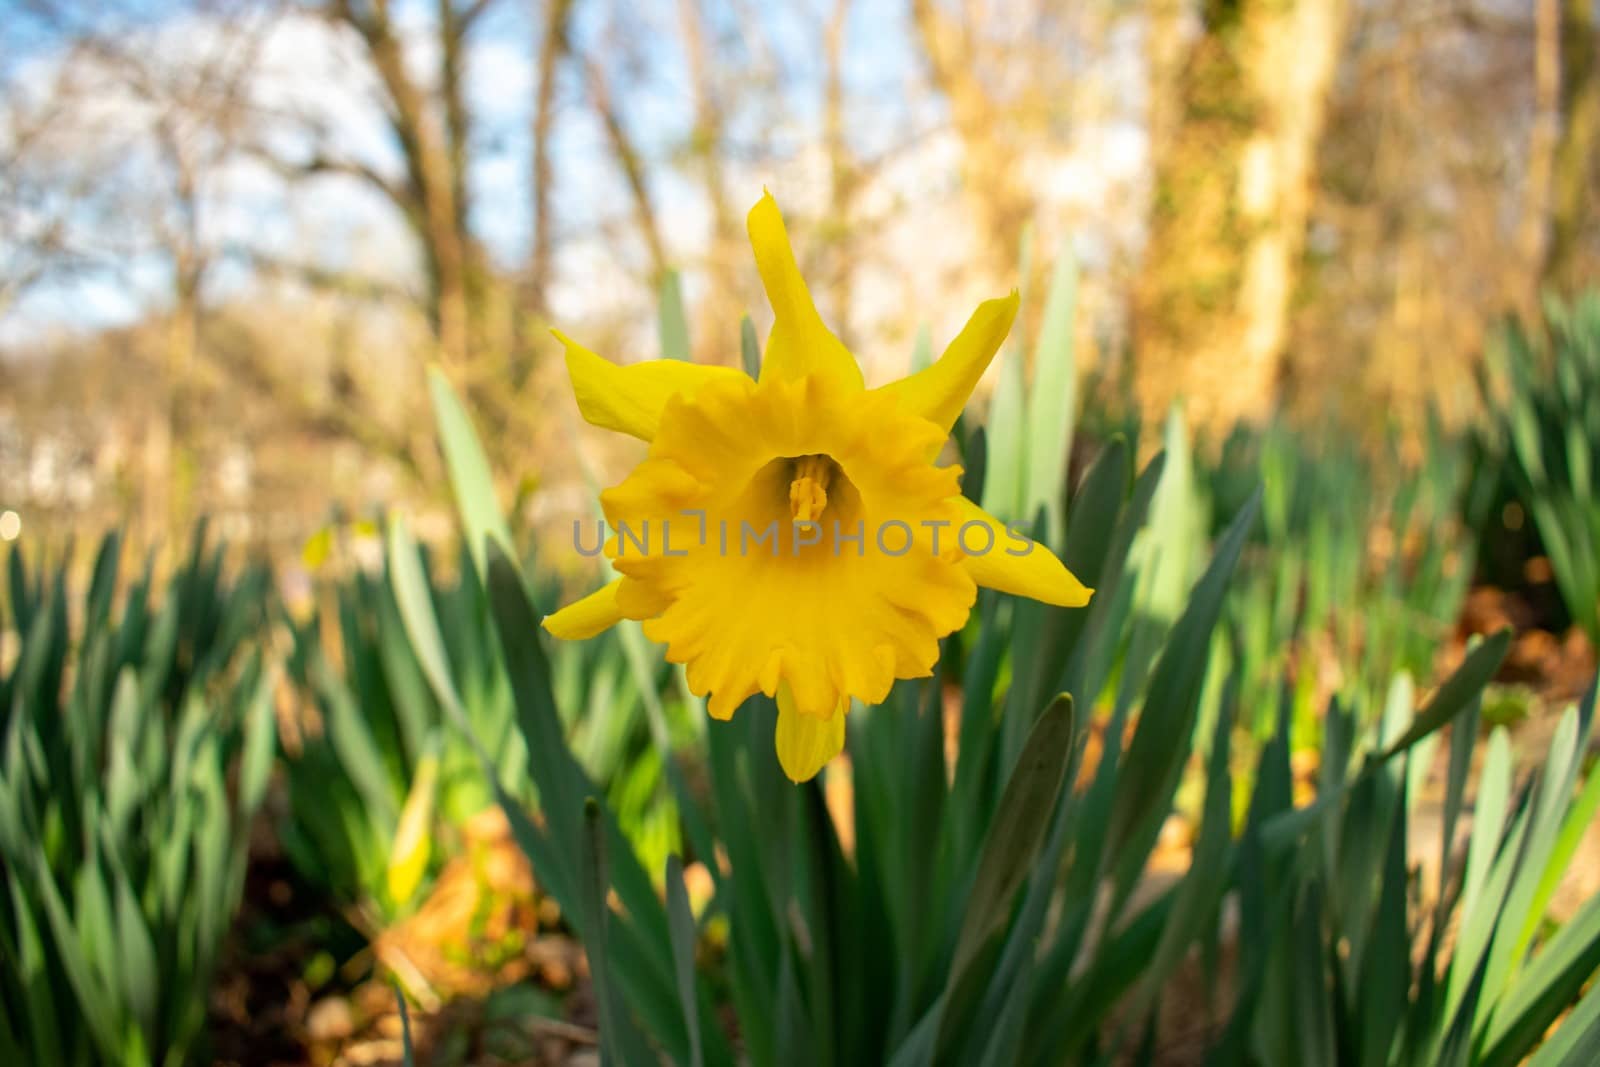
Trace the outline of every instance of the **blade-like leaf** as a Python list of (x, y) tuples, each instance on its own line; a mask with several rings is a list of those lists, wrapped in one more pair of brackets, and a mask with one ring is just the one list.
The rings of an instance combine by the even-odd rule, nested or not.
[(678, 988), (690, 1041), (690, 1067), (702, 1067), (704, 1060), (700, 1030), (695, 977), (695, 926), (685, 884), (682, 863), (676, 854), (668, 857), (665, 879), (668, 912)]
[(1076, 368), (1074, 358), (1074, 332), (1078, 270), (1070, 247), (1063, 250), (1057, 262), (1046, 299), (1033, 362), (1033, 378), (1027, 401), (1028, 442), (1024, 514), (1031, 515), (1043, 507), (1047, 515), (1049, 537), (1058, 539), (1062, 528), (1062, 497), (1064, 493), (1076, 411)]
[(682, 295), (680, 277), (676, 270), (668, 270), (662, 275), (658, 295), (658, 335), (661, 359), (690, 360), (692, 356), (687, 319)]
[(1418, 713), (1407, 731), (1387, 746), (1376, 758), (1376, 762), (1384, 762), (1457, 717), (1470, 702), (1479, 696), (1498, 670), (1510, 645), (1513, 632), (1507, 627), (1489, 637), (1469, 652), (1465, 660), (1438, 690), (1431, 701)]
[(459, 514), (463, 524), (467, 544), (480, 577), (485, 573), (484, 543), (486, 538), (492, 538), (509, 553), (514, 553), (510, 531), (496, 496), (490, 466), (469, 418), (441, 369), (437, 366), (428, 368), (429, 390), (440, 440)]
[[(1190, 601), (1171, 633), (1150, 679), (1143, 710), (1123, 762), (1106, 835), (1105, 853), (1119, 864), (1123, 892), (1143, 865), (1142, 858), (1166, 814), (1180, 772), (1188, 754), (1209, 658), (1210, 636), (1221, 613), (1223, 598), (1260, 507), (1261, 493), (1258, 486), (1220, 540), (1211, 564), (1195, 587)], [(1128, 848), (1137, 841), (1145, 847)]]

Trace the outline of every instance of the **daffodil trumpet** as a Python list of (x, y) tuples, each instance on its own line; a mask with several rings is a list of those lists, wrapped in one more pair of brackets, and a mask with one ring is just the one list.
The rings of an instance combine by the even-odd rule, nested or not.
[(684, 665), (690, 689), (723, 721), (757, 691), (777, 700), (776, 749), (784, 773), (797, 782), (809, 779), (842, 750), (850, 702), (880, 703), (896, 679), (930, 676), (940, 639), (964, 625), (981, 586), (1069, 608), (1087, 604), (1092, 594), (1044, 545), (1035, 544), (960, 494), (960, 468), (936, 462), (952, 426), (1010, 329), (1018, 309), (1017, 293), (982, 303), (936, 362), (911, 376), (868, 390), (856, 360), (822, 321), (798, 269), (777, 204), (768, 193), (748, 214), (749, 237), (774, 316), (758, 380), (731, 368), (665, 360), (618, 366), (558, 333), (581, 414), (589, 423), (648, 441), (649, 454), (622, 482), (601, 494), (602, 513), (613, 532), (602, 544), (620, 578), (544, 619), (547, 630), (561, 639), (586, 639), (625, 619), (639, 620), (647, 637), (666, 646), (667, 660)]

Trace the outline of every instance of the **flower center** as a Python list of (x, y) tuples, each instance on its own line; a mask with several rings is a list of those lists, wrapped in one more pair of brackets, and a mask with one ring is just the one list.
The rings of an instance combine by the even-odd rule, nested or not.
[(797, 522), (811, 522), (818, 519), (826, 507), (828, 500), (827, 490), (838, 468), (837, 463), (826, 455), (814, 454), (797, 457), (792, 460), (791, 477), (789, 489), (789, 504), (792, 517)]

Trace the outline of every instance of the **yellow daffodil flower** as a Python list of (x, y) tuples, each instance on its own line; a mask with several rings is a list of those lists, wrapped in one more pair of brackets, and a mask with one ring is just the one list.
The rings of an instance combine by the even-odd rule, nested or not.
[(795, 782), (809, 779), (842, 750), (849, 702), (879, 703), (897, 678), (928, 677), (938, 657), (938, 640), (965, 624), (979, 585), (1067, 607), (1084, 606), (1092, 594), (1044, 545), (1034, 544), (960, 495), (960, 467), (935, 465), (947, 434), (1014, 322), (1018, 294), (982, 303), (937, 362), (909, 377), (869, 391), (853, 356), (822, 321), (796, 263), (777, 204), (768, 194), (750, 211), (747, 230), (775, 317), (757, 381), (734, 369), (667, 360), (619, 366), (560, 335), (579, 408), (587, 422), (650, 442), (648, 457), (600, 500), (612, 537), (603, 545), (621, 578), (545, 619), (545, 626), (559, 638), (588, 638), (625, 619), (640, 620), (649, 639), (665, 644), (667, 660), (685, 665), (690, 689), (709, 698), (709, 714), (724, 721), (758, 690), (777, 700), (776, 748), (782, 767)]

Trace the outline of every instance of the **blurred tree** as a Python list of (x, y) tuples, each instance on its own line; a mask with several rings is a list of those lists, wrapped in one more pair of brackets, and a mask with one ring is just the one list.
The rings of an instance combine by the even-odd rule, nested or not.
[(1553, 167), (1560, 129), (1559, 102), (1561, 31), (1561, 0), (1534, 0), (1533, 112), (1528, 139), (1528, 160), (1522, 198), (1518, 249), (1522, 263), (1529, 266), (1513, 297), (1521, 316), (1532, 317), (1538, 314), (1539, 289), (1548, 259)]
[(1290, 309), (1311, 203), (1311, 187), (1327, 98), (1344, 40), (1345, 0), (1203, 0), (1198, 9), (1198, 30), (1192, 32), (1185, 7), (1169, 0), (1151, 4), (1147, 37), (1154, 186), (1146, 261), (1132, 298), (1138, 390), (1146, 419), (1157, 425), (1169, 404), (1181, 399), (1191, 422), (1213, 430), (1268, 415), (1276, 400)]
[(311, 176), (330, 173), (352, 176), (366, 183), (392, 203), (417, 238), (425, 268), (425, 310), (447, 364), (461, 368), (472, 354), (475, 335), (481, 335), (486, 281), (482, 250), (470, 228), (471, 117), (466, 100), (468, 56), (467, 37), (495, 0), (437, 0), (432, 28), (435, 63), (429, 77), (418, 77), (407, 60), (407, 44), (392, 15), (388, 0), (327, 0), (320, 11), (333, 25), (349, 29), (360, 42), (381, 86), (385, 117), (403, 162), (403, 175), (396, 180), (364, 161), (351, 158), (337, 147), (331, 130), (314, 128), (313, 150), (308, 157), (278, 160), (281, 172)]
[(1014, 264), (1023, 228), (1033, 214), (1034, 201), (1016, 165), (1017, 155), (1009, 143), (1016, 131), (1017, 114), (1010, 113), (1003, 98), (991, 90), (982, 75), (978, 29), (981, 22), (969, 4), (956, 15), (933, 0), (912, 0), (912, 19), (936, 89), (949, 103), (952, 124), (963, 145), (962, 178), (995, 266)]
[(527, 309), (541, 315), (547, 314), (554, 250), (552, 199), (555, 177), (552, 161), (552, 143), (555, 121), (557, 76), (570, 49), (570, 24), (575, 0), (550, 0), (545, 5), (545, 18), (534, 22), (540, 27), (535, 43), (537, 58), (537, 76), (531, 135), (531, 157), (532, 232), (524, 297)]
[(146, 15), (138, 4), (107, 4), (91, 9), (37, 0), (26, 11), (50, 39), (61, 42), (66, 52), (45, 91), (20, 93), (6, 116), (20, 136), (9, 137), (4, 202), (24, 226), (26, 246), (18, 273), (0, 284), (0, 304), (26, 287), (74, 271), (114, 276), (156, 266), (165, 276), (164, 341), (147, 380), (161, 396), (144, 428), (142, 448), (147, 487), (140, 504), (151, 529), (188, 519), (191, 489), (187, 454), (205, 374), (201, 350), (206, 285), (223, 254), (206, 216), (211, 205), (205, 193), (240, 146), (249, 124), (249, 79), (260, 39), (250, 28), (250, 4), (216, 0), (201, 5), (210, 13), (238, 18), (240, 29), (198, 42), (180, 58), (155, 55), (148, 46)]
[(611, 72), (602, 61), (591, 56), (584, 58), (590, 103), (604, 130), (607, 144), (618, 168), (625, 180), (631, 201), (633, 221), (648, 252), (648, 275), (653, 289), (664, 277), (670, 265), (650, 178), (651, 161), (636, 141), (624, 111), (624, 103), (613, 90)]
[[(1346, 44), (1319, 148), (1307, 248), (1295, 295), (1291, 338), (1283, 368), (1285, 398), (1309, 418), (1336, 412), (1361, 428), (1379, 431), (1396, 421), (1420, 430), (1430, 409), (1453, 421), (1469, 417), (1481, 400), (1471, 385), (1487, 329), (1509, 310), (1534, 311), (1556, 247), (1556, 163), (1583, 134), (1566, 119), (1562, 85), (1570, 95), (1574, 65), (1562, 58), (1574, 38), (1563, 25), (1565, 0), (1540, 0), (1524, 5), (1455, 0), (1424, 6), (1362, 0), (1351, 5)], [(1595, 219), (1575, 212), (1572, 277), (1593, 276)]]
[[(394, 288), (371, 282), (363, 287), (315, 262), (283, 263), (262, 246), (239, 242), (250, 180), (262, 176), (248, 166), (279, 115), (256, 97), (256, 74), (283, 6), (270, 0), (197, 0), (154, 11), (138, 0), (89, 6), (36, 0), (24, 9), (35, 29), (35, 62), (21, 67), (10, 92), (0, 92), (0, 220), (16, 219), (25, 242), (0, 251), (0, 302), (22, 296), (30, 287), (89, 282), (145, 300), (143, 317), (124, 329), (36, 340), (28, 347), (39, 355), (41, 392), (81, 422), (71, 435), (103, 480), (118, 487), (101, 502), (143, 519), (145, 533), (155, 536), (219, 505), (218, 486), (226, 481), (237, 506), (240, 456), (248, 467), (266, 439), (316, 448), (325, 469), (329, 441), (355, 441), (369, 457), (416, 471), (415, 443), (404, 423), (380, 417), (373, 399), (346, 371), (357, 358), (381, 378), (390, 359), (344, 353), (355, 337), (337, 325), (323, 334), (315, 323), (341, 297), (367, 306), (395, 300)], [(286, 280), (337, 296), (314, 311), (303, 305), (293, 344), (257, 305), (284, 295), (275, 283)], [(88, 374), (84, 396), (68, 395), (61, 388), (79, 372)], [(239, 266), (253, 269), (253, 284), (241, 292)], [(73, 327), (99, 328), (90, 311)], [(388, 373), (385, 396), (398, 394)]]
[(740, 276), (741, 256), (744, 246), (743, 211), (730, 191), (726, 170), (730, 162), (728, 80), (751, 82), (750, 71), (740, 67), (738, 56), (720, 48), (703, 0), (677, 0), (679, 23), (692, 99), (691, 123), (683, 154), (688, 175), (698, 181), (710, 210), (710, 227), (703, 262), (711, 284), (697, 316), (703, 356), (731, 363), (737, 356), (732, 328), (743, 309), (741, 295), (746, 291)]
[(1596, 59), (1597, 39), (1592, 0), (1563, 0), (1560, 25), (1560, 131), (1553, 163), (1550, 237), (1543, 273), (1547, 281), (1564, 290), (1575, 290), (1582, 281), (1593, 278), (1592, 261), (1586, 263), (1582, 256), (1584, 239), (1592, 236), (1594, 217), (1592, 205), (1596, 172), (1596, 154), (1600, 147), (1600, 65)]

